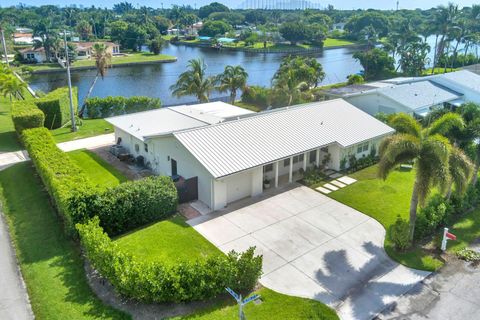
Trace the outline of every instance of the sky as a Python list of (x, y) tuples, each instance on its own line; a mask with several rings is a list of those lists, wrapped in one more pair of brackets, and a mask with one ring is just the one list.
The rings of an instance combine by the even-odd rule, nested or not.
[[(126, 0), (104, 0), (101, 1), (95, 0), (18, 0), (0, 0), (0, 7), (15, 5), (22, 3), (28, 5), (38, 5), (51, 4), (55, 5), (66, 6), (74, 4), (78, 5), (89, 6), (93, 5), (103, 7), (111, 7), (115, 4)], [(342, 9), (356, 9), (360, 8), (364, 9), (368, 8), (383, 9), (394, 9), (396, 6), (396, 0), (310, 0), (313, 2), (319, 3), (325, 6), (333, 2), (335, 8)], [(450, 1), (460, 5), (461, 7), (466, 6), (470, 6), (475, 3), (480, 4), (480, 0), (403, 0), (399, 0), (399, 7), (405, 9), (411, 9), (418, 8), (427, 9), (442, 4), (446, 4)], [(136, 6), (141, 6), (145, 5), (150, 7), (159, 8), (163, 5), (166, 9), (173, 4), (188, 4), (199, 7), (215, 0), (127, 0), (127, 1)], [(238, 8), (244, 0), (216, 0), (232, 8)]]

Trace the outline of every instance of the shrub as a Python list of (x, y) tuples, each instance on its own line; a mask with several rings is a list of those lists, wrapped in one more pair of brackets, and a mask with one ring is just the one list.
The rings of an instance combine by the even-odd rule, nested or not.
[[(33, 100), (39, 109), (42, 110), (45, 115), (45, 126), (49, 129), (54, 129), (58, 128), (62, 126), (70, 120), (70, 104), (69, 91), (67, 87), (57, 89), (49, 93), (44, 97), (37, 99)], [(78, 104), (77, 94), (77, 90), (75, 87), (73, 91), (73, 96), (74, 112), (76, 112)]]
[(396, 222), (391, 226), (390, 233), (390, 238), (394, 245), (397, 250), (403, 251), (407, 249), (411, 244), (409, 238), (409, 225), (407, 221), (398, 216)]
[(147, 302), (183, 302), (209, 299), (223, 293), (226, 287), (230, 287), (235, 290), (246, 291), (252, 290), (261, 274), (262, 257), (253, 255), (254, 247), (241, 254), (232, 252), (227, 255), (216, 256), (194, 262), (184, 262), (168, 267), (159, 262), (147, 262), (135, 259), (132, 255), (123, 251), (108, 236), (99, 225), (99, 219), (96, 217), (84, 224), (76, 224), (86, 256), (99, 273), (109, 281), (119, 293), (129, 298)]
[(270, 105), (270, 101), (269, 97), (270, 95), (270, 91), (268, 88), (257, 86), (250, 86), (244, 89), (241, 97), (243, 102), (247, 103), (248, 104), (254, 105), (262, 109), (267, 107)]
[(422, 239), (429, 236), (433, 235), (440, 227), (446, 225), (449, 219), (453, 212), (452, 207), (440, 194), (435, 194), (429, 201), (425, 207), (420, 209), (417, 218), (415, 232), (415, 239)]
[(103, 98), (94, 97), (86, 100), (85, 105), (88, 118), (101, 118), (138, 112), (161, 108), (161, 103), (160, 99), (141, 96), (136, 96), (128, 98), (120, 96), (109, 97)]
[(80, 197), (85, 198), (93, 198), (96, 192), (95, 187), (80, 168), (75, 163), (71, 158), (57, 147), (49, 131), (45, 128), (25, 129), (22, 134), (22, 140), (29, 155), (53, 202), (64, 221), (67, 232), (73, 231), (75, 223), (81, 221), (69, 209), (73, 207), (71, 203)]
[[(109, 189), (104, 193), (98, 196), (94, 205), (86, 208), (88, 209), (87, 217), (99, 216), (102, 226), (109, 235), (116, 235), (136, 228), (143, 225), (162, 219), (175, 212), (178, 202), (177, 190), (171, 178), (163, 176), (161, 177), (149, 177), (141, 180), (124, 183), (116, 187)], [(89, 203), (90, 199), (87, 198), (83, 203)]]
[(476, 262), (480, 261), (480, 252), (475, 251), (471, 249), (465, 248), (457, 252), (456, 253), (457, 257), (468, 262)]
[(21, 100), (13, 103), (12, 108), (12, 119), (16, 132), (20, 136), (22, 132), (26, 129), (36, 128), (44, 126), (45, 116), (43, 112), (39, 109), (36, 106), (33, 102), (33, 100)]
[(329, 179), (327, 175), (324, 174), (321, 170), (313, 168), (307, 168), (303, 176), (303, 180), (306, 185), (309, 186), (313, 186), (318, 184)]
[(348, 78), (347, 84), (349, 85), (360, 84), (364, 83), (364, 79), (361, 75), (355, 74), (351, 74), (353, 75), (349, 75)]

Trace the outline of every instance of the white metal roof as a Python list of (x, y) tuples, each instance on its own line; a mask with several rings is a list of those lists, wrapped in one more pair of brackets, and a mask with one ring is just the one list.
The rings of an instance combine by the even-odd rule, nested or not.
[[(435, 76), (438, 78), (442, 78), (448, 80), (475, 91), (480, 91), (480, 75), (466, 70), (462, 70), (454, 72), (448, 73)], [(432, 79), (434, 81), (436, 80)]]
[(105, 119), (114, 126), (126, 132), (143, 141), (145, 136), (164, 134), (170, 133), (175, 131), (193, 128), (207, 125), (207, 123), (174, 111), (170, 108), (163, 108), (159, 109), (119, 116), (109, 118)]
[(172, 134), (183, 144), (214, 177), (218, 178), (314, 149), (334, 143), (345, 147), (377, 137), (392, 133), (393, 129), (345, 101), (341, 99), (337, 99), (275, 110), (258, 114), (247, 118), (180, 132)]
[(141, 140), (145, 138), (163, 135), (182, 130), (204, 126), (210, 124), (214, 124), (256, 113), (251, 111), (222, 102), (211, 102), (194, 105), (186, 105), (164, 108), (107, 118), (106, 120), (116, 127), (132, 135)]
[(188, 105), (173, 107), (175, 111), (195, 118), (202, 121), (212, 124), (222, 122), (226, 120), (232, 119), (250, 114), (255, 113), (255, 112), (242, 108), (234, 106), (230, 104), (219, 101), (218, 102), (214, 102), (192, 105)]

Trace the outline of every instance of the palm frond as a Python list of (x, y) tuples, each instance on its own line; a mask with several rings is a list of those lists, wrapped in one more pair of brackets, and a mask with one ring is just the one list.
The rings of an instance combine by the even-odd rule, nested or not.
[(418, 138), (421, 138), (422, 132), (421, 125), (410, 115), (403, 113), (399, 113), (391, 118), (388, 124), (395, 129), (398, 133), (402, 133), (409, 134)]
[(453, 113), (447, 113), (432, 123), (427, 130), (427, 135), (437, 135), (435, 134), (445, 135), (449, 133), (453, 129), (460, 129), (464, 128), (465, 124), (462, 118), (459, 114)]
[(384, 139), (380, 145), (379, 150), (380, 159), (378, 169), (378, 176), (385, 180), (390, 172), (398, 165), (415, 159), (418, 155), (420, 142), (418, 138), (408, 134), (395, 134)]
[(452, 147), (450, 151), (449, 160), (449, 170), (450, 178), (452, 182), (455, 187), (456, 194), (462, 194), (466, 189), (469, 183), (471, 176), (473, 172), (473, 164), (464, 152), (460, 149), (456, 147)]

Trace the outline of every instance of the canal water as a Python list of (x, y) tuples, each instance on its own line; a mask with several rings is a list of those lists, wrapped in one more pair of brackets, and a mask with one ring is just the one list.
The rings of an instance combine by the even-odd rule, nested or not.
[[(121, 95), (126, 96), (142, 95), (160, 98), (164, 105), (172, 105), (196, 101), (194, 97), (188, 97), (176, 98), (171, 95), (170, 86), (175, 83), (179, 75), (184, 72), (190, 59), (203, 58), (208, 66), (207, 73), (212, 76), (221, 73), (226, 65), (240, 65), (245, 68), (249, 75), (248, 84), (255, 85), (270, 86), (272, 76), (278, 68), (284, 54), (268, 53), (252, 53), (232, 51), (218, 51), (208, 48), (177, 46), (169, 44), (163, 49), (162, 53), (178, 57), (178, 62), (172, 63), (149, 65), (141, 65), (108, 69), (107, 75), (103, 80), (99, 79), (91, 95), (100, 97)], [(348, 75), (359, 72), (362, 68), (358, 62), (351, 55), (358, 49), (350, 48), (340, 48), (338, 49), (330, 49), (313, 55), (323, 66), (326, 76), (322, 84), (331, 84), (345, 81)], [(31, 77), (30, 84), (33, 89), (47, 92), (67, 84), (66, 73), (51, 73), (47, 74), (38, 74)], [(72, 85), (79, 87), (79, 98), (83, 99), (96, 73), (95, 69), (72, 72)], [(227, 95), (214, 92), (210, 95), (213, 98)]]

